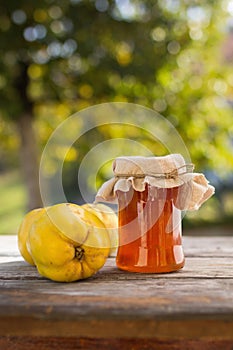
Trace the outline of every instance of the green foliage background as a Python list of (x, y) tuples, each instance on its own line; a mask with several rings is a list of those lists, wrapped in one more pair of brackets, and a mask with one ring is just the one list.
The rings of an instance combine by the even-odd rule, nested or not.
[[(229, 176), (233, 168), (232, 137), (233, 133), (232, 110), (228, 101), (232, 100), (233, 80), (230, 61), (224, 58), (224, 46), (228, 39), (227, 24), (232, 14), (232, 1), (196, 0), (160, 0), (156, 1), (144, 0), (65, 0), (59, 1), (49, 0), (33, 1), (21, 0), (0, 1), (0, 169), (4, 173), (20, 166), (18, 151), (21, 143), (18, 125), (22, 117), (27, 113), (33, 122), (40, 154), (53, 130), (66, 118), (75, 112), (95, 104), (112, 101), (127, 101), (150, 107), (165, 116), (176, 128), (186, 143), (197, 171), (212, 170), (222, 178)], [(125, 129), (100, 128), (85, 136), (68, 153), (64, 167), (64, 183), (69, 194), (73, 190), (75, 170), (91, 146), (90, 139), (94, 139), (96, 143), (112, 137), (131, 137), (147, 145), (155, 155), (163, 155), (165, 150), (137, 130), (130, 133)], [(218, 205), (213, 199), (214, 210), (210, 209), (210, 217), (214, 219)], [(108, 173), (102, 172), (99, 181), (104, 181)], [(63, 151), (58, 149), (54, 156), (59, 157)]]

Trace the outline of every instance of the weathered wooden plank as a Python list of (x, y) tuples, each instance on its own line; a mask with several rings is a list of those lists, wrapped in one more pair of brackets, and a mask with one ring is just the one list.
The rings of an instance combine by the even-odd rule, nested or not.
[[(48, 342), (59, 334), (60, 337), (72, 339), (79, 337), (86, 339), (104, 338), (109, 347), (114, 349), (107, 338), (118, 338), (153, 339), (159, 347), (162, 341), (164, 346), (170, 342), (178, 347), (166, 347), (170, 349), (182, 348), (179, 343), (181, 339), (187, 346), (182, 349), (192, 349), (194, 343), (198, 344), (198, 349), (208, 349), (210, 343), (217, 344), (225, 349), (233, 342), (233, 300), (232, 237), (215, 237), (211, 238), (199, 237), (184, 237), (184, 248), (187, 256), (185, 268), (179, 272), (168, 274), (142, 274), (128, 273), (118, 270), (115, 265), (115, 259), (110, 258), (104, 267), (94, 276), (87, 280), (69, 284), (53, 282), (39, 276), (35, 268), (22, 261), (14, 261), (0, 264), (0, 349), (8, 349), (7, 345), (12, 346), (12, 339), (16, 340), (17, 350), (21, 340), (25, 349), (32, 336), (44, 341), (44, 337), (50, 337)], [(0, 237), (0, 255), (4, 259), (20, 259), (15, 235), (9, 237)], [(142, 348), (154, 349), (147, 342)], [(105, 344), (102, 339), (100, 344)], [(131, 344), (136, 345), (132, 340)]]
[(94, 315), (105, 318), (111, 314), (113, 318), (116, 316), (128, 317), (132, 318), (137, 317), (166, 317), (168, 318), (176, 316), (181, 318), (188, 315), (188, 317), (205, 317), (213, 315), (217, 318), (225, 317), (233, 320), (233, 299), (232, 294), (233, 284), (232, 280), (224, 284), (224, 290), (222, 290), (222, 282), (211, 280), (208, 286), (206, 286), (206, 281), (186, 280), (188, 281), (166, 280), (161, 280), (159, 283), (153, 280), (140, 283), (129, 282), (113, 283), (100, 282), (96, 284), (90, 281), (88, 283), (63, 285), (48, 284), (31, 281), (28, 281), (27, 288), (22, 282), (17, 284), (11, 284), (6, 288), (1, 288), (0, 307), (0, 316), (13, 316), (18, 313), (26, 316), (35, 315), (44, 319), (57, 318), (67, 318), (72, 319), (80, 316), (90, 318)]
[(31, 337), (28, 336), (24, 337), (0, 337), (0, 349), (15, 350), (23, 350), (27, 349), (34, 350), (48, 350), (55, 349), (78, 350), (95, 350), (99, 348), (102, 350), (119, 350), (117, 349), (126, 350), (188, 350), (232, 350), (232, 341), (200, 340), (193, 340), (177, 339), (172, 341), (166, 340), (160, 340), (156, 338), (148, 339), (138, 339), (133, 338), (127, 339), (123, 338), (119, 339), (110, 339), (102, 338), (98, 339), (84, 338), (77, 338), (73, 337), (71, 338), (53, 337), (49, 338), (45, 337)]
[[(165, 278), (167, 279), (202, 278), (223, 278), (221, 279), (233, 278), (233, 259), (228, 257), (226, 258), (221, 257), (219, 258), (214, 257), (210, 258), (201, 257), (187, 257), (186, 259), (184, 268), (176, 272), (165, 274), (151, 274), (129, 273), (120, 270), (116, 267), (115, 258), (109, 258), (104, 266), (94, 278), (98, 276), (98, 280), (105, 280), (109, 282), (116, 280), (118, 281), (123, 280), (135, 280), (133, 281), (141, 280)], [(23, 261), (18, 261), (14, 262), (4, 263), (0, 264), (0, 280), (14, 280), (21, 279), (25, 280), (30, 279), (43, 279), (37, 272), (36, 268)]]
[(175, 317), (171, 320), (163, 319), (137, 318), (133, 319), (123, 318), (114, 318), (102, 319), (94, 317), (88, 320), (80, 318), (75, 320), (65, 319), (52, 320), (29, 318), (17, 316), (13, 318), (0, 319), (0, 336), (14, 337), (25, 337), (29, 336), (38, 337), (54, 337), (58, 336), (68, 338), (72, 337), (83, 338), (103, 338), (107, 339), (112, 338), (133, 338), (137, 339), (144, 338), (156, 338), (162, 340), (174, 340), (179, 339), (200, 340), (233, 341), (232, 328), (233, 330), (233, 322), (225, 319), (218, 320), (205, 318), (206, 319), (184, 319), (180, 320)]
[(233, 258), (233, 232), (231, 237), (222, 237), (221, 235), (217, 237), (203, 237), (199, 236), (195, 237), (183, 237), (183, 241), (184, 251), (185, 255), (189, 257), (191, 256), (202, 257), (202, 256), (209, 257), (229, 257)]
[[(199, 270), (194, 273), (193, 266), (198, 259), (190, 258), (192, 262), (189, 272), (185, 274), (185, 270), (178, 273), (159, 275), (135, 274), (122, 272), (111, 266), (106, 266), (93, 277), (84, 281), (79, 281), (75, 283), (63, 284), (50, 281), (37, 276), (36, 269), (24, 263), (16, 263), (2, 264), (1, 269), (6, 265), (13, 265), (13, 270), (0, 281), (0, 315), (14, 315), (16, 311), (25, 316), (33, 314), (41, 315), (45, 318), (54, 317), (75, 317), (79, 315), (90, 317), (94, 314), (105, 316), (109, 313), (134, 317), (139, 317), (144, 315), (156, 316), (187, 315), (213, 315), (233, 317), (233, 278), (229, 277), (233, 271), (229, 268), (229, 276), (222, 267), (218, 271), (218, 275), (204, 268), (201, 259), (199, 263), (203, 269), (198, 275)], [(50, 306), (55, 314), (51, 314), (46, 311)], [(0, 276), (5, 275), (0, 270)], [(222, 269), (225, 273), (221, 275)]]
[[(195, 237), (184, 236), (183, 239), (184, 252), (187, 257), (192, 256), (206, 256), (225, 257), (227, 256), (232, 257), (233, 253), (232, 251), (233, 247), (233, 237), (220, 237), (222, 236), (214, 237), (203, 237), (199, 236)], [(4, 262), (17, 260), (21, 260), (17, 245), (17, 236), (13, 235), (0, 236), (0, 262)]]

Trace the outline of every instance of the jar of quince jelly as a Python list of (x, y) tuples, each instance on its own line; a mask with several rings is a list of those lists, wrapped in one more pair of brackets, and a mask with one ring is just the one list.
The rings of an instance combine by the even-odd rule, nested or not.
[(112, 203), (118, 203), (118, 224), (119, 242), (116, 263), (120, 269), (133, 272), (152, 273), (164, 273), (179, 270), (184, 266), (184, 257), (182, 243), (181, 212), (188, 210), (197, 210), (214, 192), (214, 188), (210, 185), (203, 174), (193, 173), (193, 164), (185, 162), (181, 154), (171, 154), (163, 157), (142, 157), (126, 156), (116, 158), (113, 163), (114, 177), (103, 184), (96, 195), (96, 201), (104, 201)]
[(181, 210), (177, 209), (174, 203), (178, 193), (179, 187), (171, 188), (157, 188), (146, 184), (145, 190), (141, 192), (135, 190), (131, 187), (128, 192), (117, 191), (117, 195), (119, 208), (118, 214), (119, 226), (119, 246), (116, 261), (118, 268), (132, 272), (153, 273), (163, 273), (178, 270), (184, 266), (184, 257), (181, 236), (182, 232), (181, 223)]

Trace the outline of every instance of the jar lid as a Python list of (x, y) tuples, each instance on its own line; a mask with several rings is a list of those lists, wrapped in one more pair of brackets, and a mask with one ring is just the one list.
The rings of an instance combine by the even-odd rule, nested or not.
[(159, 188), (170, 188), (179, 187), (178, 197), (176, 201), (176, 206), (182, 210), (195, 210), (199, 208), (203, 202), (213, 195), (214, 191), (214, 187), (210, 185), (208, 181), (203, 174), (197, 173), (193, 173), (194, 164), (186, 164), (184, 158), (179, 154), (172, 154), (162, 157), (156, 157), (126, 156), (116, 158), (113, 163), (113, 169), (114, 177), (108, 181), (104, 183), (98, 191), (96, 197), (96, 202), (102, 201), (106, 202), (117, 203), (116, 191), (121, 191), (125, 192), (129, 191), (132, 186), (134, 190), (142, 192), (144, 191), (147, 184)]

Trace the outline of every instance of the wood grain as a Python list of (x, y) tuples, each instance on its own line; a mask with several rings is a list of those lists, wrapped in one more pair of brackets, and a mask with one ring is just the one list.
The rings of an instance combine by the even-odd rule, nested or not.
[(181, 339), (183, 340), (168, 341), (160, 340), (156, 338), (148, 339), (137, 339), (133, 338), (123, 339), (111, 339), (101, 338), (97, 339), (93, 338), (71, 338), (53, 337), (49, 338), (37, 337), (0, 337), (0, 349), (15, 350), (23, 350), (27, 349), (34, 350), (48, 350), (55, 349), (78, 350), (95, 350), (99, 348), (102, 350), (115, 350), (119, 349), (124, 350), (222, 350), (220, 349), (228, 350), (232, 350), (232, 341), (213, 341), (187, 340)]
[(137, 274), (120, 271), (115, 267), (115, 258), (110, 258), (102, 269), (94, 276), (86, 280), (66, 284), (53, 282), (39, 276), (36, 269), (21, 260), (17, 250), (16, 237), (0, 237), (0, 349), (51, 349), (58, 344), (64, 344), (59, 348), (70, 349), (119, 349), (216, 349), (233, 350), (233, 237), (185, 237), (184, 244), (186, 259), (185, 267), (178, 272), (167, 274)]
[[(186, 257), (193, 256), (197, 257), (206, 256), (204, 257), (212, 256), (219, 257), (232, 256), (233, 238), (233, 231), (231, 236), (226, 236), (228, 237), (221, 236), (221, 231), (219, 231), (219, 236), (215, 237), (211, 237), (191, 236), (193, 237), (185, 236), (183, 238), (183, 244)], [(0, 259), (5, 257), (10, 259), (7, 261), (13, 261), (17, 259), (23, 260), (22, 259), (18, 250), (17, 243), (17, 236), (13, 235), (4, 235), (0, 237)]]

